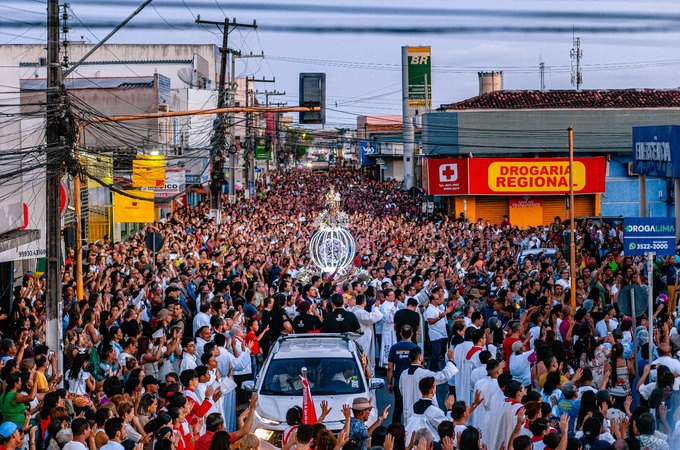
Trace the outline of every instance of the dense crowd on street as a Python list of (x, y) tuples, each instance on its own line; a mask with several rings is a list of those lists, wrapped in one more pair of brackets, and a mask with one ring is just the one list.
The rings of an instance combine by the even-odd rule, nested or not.
[[(325, 450), (487, 449), (634, 450), (680, 449), (680, 325), (677, 321), (677, 272), (674, 258), (658, 259), (651, 274), (641, 260), (624, 256), (621, 224), (584, 221), (576, 229), (575, 308), (571, 304), (572, 286), (564, 222), (559, 216), (551, 223), (529, 228), (514, 227), (507, 217), (497, 223), (438, 212), (424, 216), (419, 199), (404, 191), (396, 181), (379, 181), (354, 168), (334, 167), (329, 172), (300, 169), (272, 173), (257, 186), (258, 195), (224, 203), (220, 223), (209, 215), (209, 203), (180, 209), (121, 242), (106, 239), (89, 244), (83, 262), (84, 296), (77, 298), (74, 250), (67, 250), (62, 271), (63, 349), (48, 348), (45, 335), (45, 279), (28, 273), (14, 289), (11, 309), (0, 311), (0, 387), (0, 444), (3, 450), (210, 450), (287, 448)], [(330, 406), (318, 403), (319, 423), (303, 423), (299, 407), (286, 412), (287, 429), (275, 444), (253, 435), (258, 396), (243, 389), (243, 382), (254, 380), (278, 338), (293, 333), (352, 333), (363, 354), (364, 374), (385, 377), (391, 405), (377, 405), (377, 396), (358, 397), (342, 408), (346, 427), (337, 434), (322, 424)], [(349, 270), (312, 275), (308, 245), (331, 185), (339, 195), (358, 249)], [(653, 316), (626, 317), (618, 304), (619, 293), (629, 284), (645, 285), (652, 276), (655, 302)], [(149, 233), (161, 234), (164, 244), (155, 255), (144, 243)], [(539, 252), (518, 262), (519, 252), (530, 249), (547, 249)]]

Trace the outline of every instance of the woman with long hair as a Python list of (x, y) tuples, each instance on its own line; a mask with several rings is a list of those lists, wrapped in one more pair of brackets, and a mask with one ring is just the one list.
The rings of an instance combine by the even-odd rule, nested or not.
[[(589, 368), (593, 376), (593, 386), (599, 386), (602, 384), (607, 365), (609, 361), (610, 353), (610, 347), (606, 345), (599, 345), (595, 337), (591, 334), (586, 334), (580, 341), (581, 355), (579, 360), (581, 368)], [(614, 341), (610, 333), (606, 339), (610, 344)]]
[(616, 408), (623, 411), (626, 398), (631, 392), (630, 380), (634, 375), (634, 367), (633, 362), (630, 358), (626, 361), (623, 357), (623, 347), (621, 343), (617, 342), (612, 347), (610, 355), (610, 366), (611, 372), (610, 376), (609, 389), (610, 393), (614, 399), (614, 404)]
[(93, 377), (87, 370), (87, 365), (89, 361), (89, 355), (86, 353), (78, 353), (74, 359), (73, 366), (65, 373), (65, 378), (68, 383), (68, 392), (73, 404), (76, 414), (83, 412), (90, 417), (94, 413), (93, 409), (93, 404), (88, 395), (88, 391), (93, 392), (95, 389), (95, 382)]
[(230, 450), (230, 444), (231, 444), (229, 432), (225, 431), (218, 431), (214, 433), (209, 450)]

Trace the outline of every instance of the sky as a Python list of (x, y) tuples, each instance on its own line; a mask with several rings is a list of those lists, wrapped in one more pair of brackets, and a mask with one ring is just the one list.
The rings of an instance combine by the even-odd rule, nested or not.
[[(581, 41), (584, 89), (647, 88), (675, 88), (680, 86), (680, 3), (637, 0), (583, 1), (497, 1), (372, 0), (356, 1), (260, 0), (232, 2), (215, 0), (155, 0), (111, 39), (110, 43), (213, 43), (220, 46), (222, 38), (219, 28), (194, 25), (195, 18), (221, 21), (226, 16), (242, 23), (257, 21), (258, 30), (238, 29), (230, 34), (230, 46), (246, 52), (264, 53), (265, 59), (242, 59), (237, 66), (237, 74), (276, 79), (276, 84), (262, 84), (258, 89), (276, 89), (287, 94), (274, 99), (296, 106), (298, 97), (298, 76), (300, 72), (325, 72), (327, 76), (327, 128), (356, 126), (356, 115), (401, 115), (401, 47), (405, 45), (428, 45), (432, 47), (432, 86), (434, 107), (478, 95), (478, 70), (503, 70), (505, 89), (540, 89), (539, 59), (545, 63), (545, 85), (547, 89), (571, 89), (571, 52), (574, 33)], [(143, 0), (72, 0), (71, 41), (97, 42), (137, 7)], [(35, 43), (45, 39), (45, 0), (0, 0), (0, 43)]]

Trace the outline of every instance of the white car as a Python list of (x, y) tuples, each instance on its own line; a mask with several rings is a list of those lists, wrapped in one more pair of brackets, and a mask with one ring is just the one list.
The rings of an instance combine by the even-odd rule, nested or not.
[(377, 419), (376, 400), (372, 392), (385, 386), (384, 380), (379, 378), (367, 379), (362, 368), (360, 351), (349, 334), (295, 334), (281, 337), (273, 347), (256, 380), (242, 383), (242, 389), (259, 394), (252, 431), (262, 439), (274, 443), (279, 443), (282, 432), (288, 426), (285, 420), (287, 411), (294, 406), (302, 406), (302, 388), (300, 377), (303, 366), (307, 371), (307, 378), (310, 384), (312, 397), (318, 417), (321, 413), (320, 405), (323, 400), (327, 401), (332, 410), (323, 422), (329, 430), (338, 431), (344, 427), (343, 405), (352, 403), (355, 397), (372, 398), (373, 408), (368, 422), (372, 424)]

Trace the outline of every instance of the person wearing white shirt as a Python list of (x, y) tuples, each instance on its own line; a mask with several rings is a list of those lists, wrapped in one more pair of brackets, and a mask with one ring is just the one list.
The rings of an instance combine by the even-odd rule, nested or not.
[(89, 450), (88, 441), (89, 440), (90, 447), (94, 448), (94, 436), (90, 437), (90, 427), (88, 421), (83, 418), (74, 418), (71, 424), (71, 428), (73, 436), (73, 439), (65, 444), (62, 450)]
[[(401, 374), (399, 382), (399, 388), (403, 398), (404, 410), (404, 421), (401, 423), (408, 423), (409, 419), (412, 414), (412, 408), (414, 404), (421, 396), (419, 385), (420, 380), (426, 377), (435, 377), (435, 384), (444, 384), (459, 371), (452, 361), (453, 357), (453, 349), (447, 350), (447, 363), (441, 371), (435, 372), (422, 368), (423, 358), (422, 351), (419, 346), (410, 350), (409, 355), (410, 367)], [(432, 401), (436, 405), (437, 401), (435, 396)]]
[(562, 286), (565, 290), (570, 289), (571, 286), (570, 273), (569, 269), (564, 268), (566, 269), (562, 269), (561, 273), (561, 277), (554, 284)]
[(186, 370), (193, 369), (197, 368), (197, 358), (196, 353), (197, 349), (196, 344), (193, 340), (184, 341), (182, 359), (180, 366), (180, 373)]
[(596, 324), (596, 331), (601, 339), (605, 338), (613, 330), (618, 327), (618, 321), (614, 319), (615, 311), (612, 306), (607, 306), (604, 311), (606, 316)]
[(114, 417), (108, 419), (105, 425), (105, 432), (109, 439), (109, 441), (98, 450), (125, 450), (121, 443), (127, 438), (125, 422), (122, 418)]
[(531, 385), (531, 365), (528, 359), (534, 354), (533, 350), (524, 351), (524, 343), (521, 341), (517, 341), (512, 344), (512, 353), (509, 359), (509, 366), (510, 372), (513, 377), (513, 380), (518, 381), (524, 386), (527, 387)]
[[(439, 425), (446, 420), (450, 420), (438, 406), (432, 401), (436, 394), (436, 383), (434, 377), (431, 376), (420, 379), (419, 383), (419, 390), (422, 396), (412, 407), (413, 414), (411, 416), (405, 427), (406, 439), (409, 443), (414, 432), (420, 429), (425, 428), (431, 432), (435, 442), (439, 442), (439, 434), (437, 431)], [(451, 395), (447, 400), (447, 410), (451, 406), (453, 398)]]
[(427, 320), (429, 327), (429, 336), (432, 347), (429, 364), (430, 371), (437, 371), (439, 368), (439, 359), (446, 343), (447, 339), (446, 318), (447, 314), (451, 312), (454, 308), (445, 309), (443, 305), (443, 297), (438, 286), (432, 290), (430, 302), (424, 313), (424, 319)]
[(193, 330), (198, 330), (204, 326), (211, 327), (210, 320), (211, 317), (209, 313), (211, 309), (211, 306), (209, 302), (205, 302), (200, 304), (200, 312), (197, 313), (193, 320)]
[(674, 383), (673, 390), (676, 391), (680, 390), (680, 361), (679, 361), (671, 356), (671, 350), (670, 346), (666, 343), (661, 343), (658, 347), (659, 357), (650, 364), (653, 365), (662, 365), (666, 366), (675, 377), (675, 381)]

